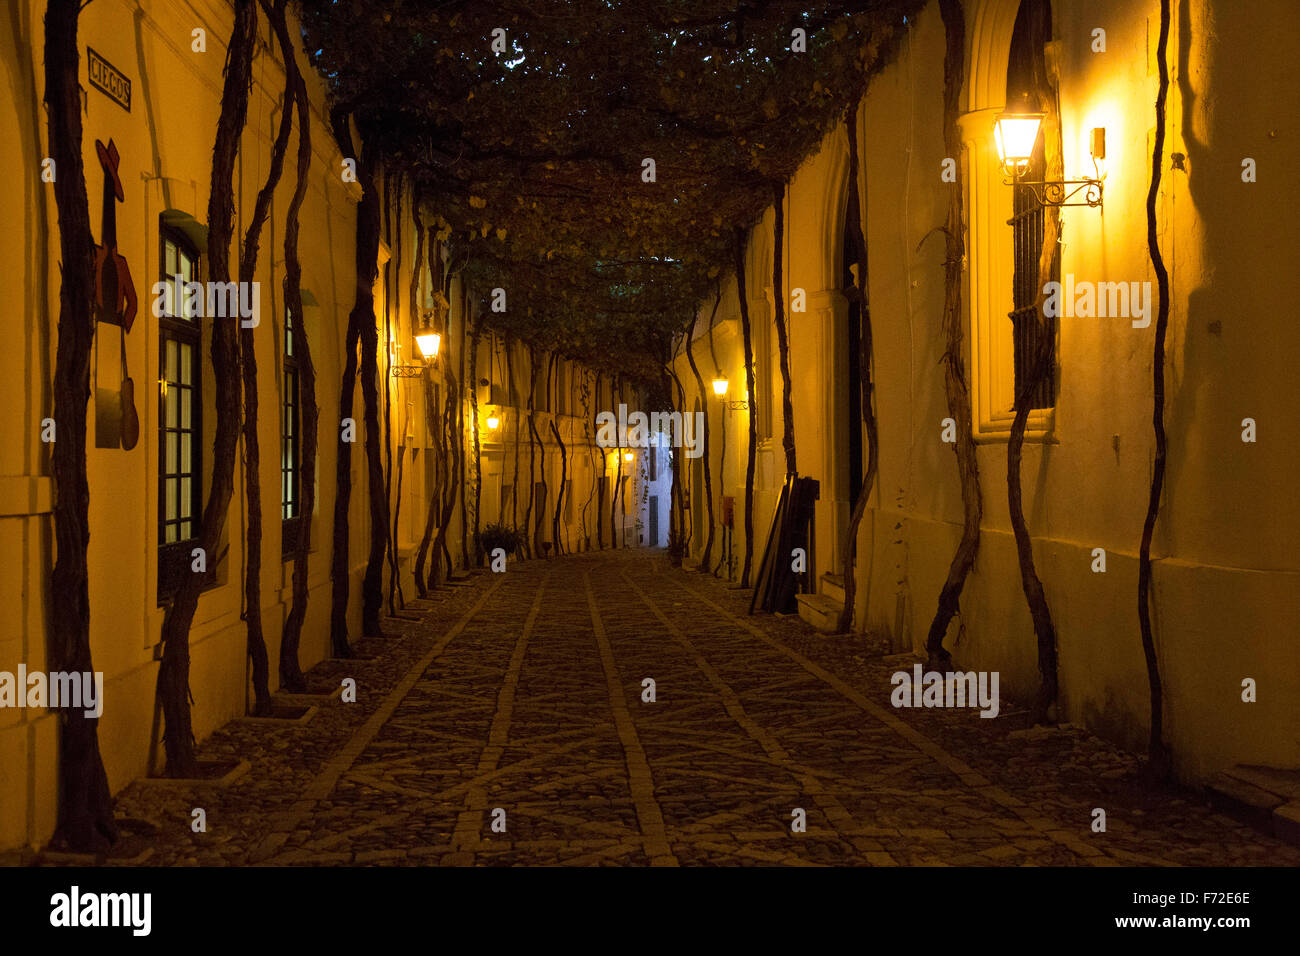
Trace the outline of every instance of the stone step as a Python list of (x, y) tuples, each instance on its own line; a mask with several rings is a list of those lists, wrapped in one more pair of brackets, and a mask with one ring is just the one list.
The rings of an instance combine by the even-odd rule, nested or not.
[(1237, 765), (1223, 773), (1234, 778), (1287, 799), (1288, 802), (1300, 800), (1300, 770), (1286, 770), (1256, 765)]
[(1207, 784), (1207, 793), (1211, 802), (1216, 808), (1290, 844), (1300, 846), (1300, 771), (1247, 765), (1238, 765), (1214, 776)]
[(823, 594), (796, 594), (799, 616), (821, 633), (835, 633), (843, 606), (843, 602), (838, 602)]
[(842, 575), (827, 572), (821, 575), (819, 589), (820, 593), (843, 606), (846, 596)]

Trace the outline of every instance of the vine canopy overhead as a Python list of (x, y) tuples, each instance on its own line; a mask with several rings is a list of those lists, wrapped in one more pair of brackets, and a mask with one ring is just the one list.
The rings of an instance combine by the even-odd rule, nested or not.
[(412, 184), (428, 224), (445, 240), (472, 293), (486, 304), (493, 289), (506, 289), (505, 312), (481, 311), (494, 329), (642, 382), (657, 379), (674, 334), (682, 331), (732, 255), (736, 231), (753, 225), (773, 198), (890, 55), (921, 1), (659, 0), (299, 0), (306, 48), (332, 89), (335, 109), (352, 114), (370, 156)]

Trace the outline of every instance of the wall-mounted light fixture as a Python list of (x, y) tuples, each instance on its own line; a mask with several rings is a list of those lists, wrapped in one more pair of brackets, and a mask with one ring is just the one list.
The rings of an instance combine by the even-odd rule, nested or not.
[(748, 402), (743, 400), (726, 400), (726, 395), (729, 384), (728, 379), (720, 369), (712, 383), (714, 394), (720, 398), (723, 407), (733, 410), (748, 410)]
[(431, 360), (437, 357), (440, 344), (440, 334), (430, 331), (424, 331), (416, 335), (416, 343), (424, 359)]
[(994, 138), (1004, 173), (1011, 177), (1018, 177), (1026, 171), (1030, 163), (1044, 113), (1008, 113), (1004, 112), (997, 117), (994, 127)]
[(1095, 178), (1054, 181), (1030, 181), (1022, 178), (1028, 170), (1039, 133), (1044, 113), (1004, 112), (997, 117), (994, 127), (994, 137), (1003, 171), (1005, 184), (1029, 187), (1039, 205), (1048, 207), (1081, 206), (1100, 207), (1103, 203), (1104, 176), (1100, 168), (1100, 162), (1105, 159), (1105, 128), (1100, 126), (1091, 130), (1090, 148), (1095, 172)]
[(484, 421), (489, 431), (494, 431), (500, 426), (500, 418), (494, 414), (489, 414)]
[(425, 311), (422, 316), (421, 326), (415, 331), (415, 339), (418, 350), (425, 364), (417, 365), (409, 365), (393, 364), (390, 369), (391, 376), (398, 378), (417, 378), (423, 375), (430, 365), (436, 359), (439, 349), (441, 335), (434, 330), (432, 323), (433, 312)]

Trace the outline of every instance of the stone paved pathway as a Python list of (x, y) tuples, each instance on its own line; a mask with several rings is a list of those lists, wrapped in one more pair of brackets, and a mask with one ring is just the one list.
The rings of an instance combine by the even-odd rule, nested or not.
[[(119, 814), (151, 823), (149, 864), (239, 864), (900, 865), (1300, 865), (1300, 852), (1212, 812), (1192, 792), (1147, 793), (1135, 783), (1136, 759), (1076, 729), (1024, 731), (1024, 715), (1006, 701), (999, 720), (980, 720), (974, 711), (893, 710), (888, 675), (911, 661), (880, 656), (868, 640), (817, 636), (795, 618), (746, 617), (747, 595), (701, 574), (671, 569), (661, 554), (624, 551), (529, 562), (437, 592), (422, 607), (423, 621), (386, 620), (390, 637), (364, 642), (375, 662), (324, 662), (309, 677), (324, 691), (348, 675), (358, 680), (358, 703), (329, 705), (301, 728), (235, 721), (203, 745), (205, 756), (243, 756), (253, 764), (249, 775), (226, 789), (133, 785), (119, 798)], [(1091, 809), (1107, 808), (1107, 833), (1091, 832)], [(207, 811), (208, 832), (191, 832), (191, 809)], [(806, 816), (806, 833), (791, 832), (795, 808)], [(655, 702), (642, 700), (646, 678), (655, 681)], [(492, 828), (504, 811), (504, 833)]]

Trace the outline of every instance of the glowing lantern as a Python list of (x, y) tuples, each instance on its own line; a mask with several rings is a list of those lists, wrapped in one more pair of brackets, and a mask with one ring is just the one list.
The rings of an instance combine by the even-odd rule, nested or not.
[(1010, 176), (1019, 176), (1026, 171), (1031, 160), (1044, 113), (1002, 113), (996, 119), (994, 129), (996, 145), (1003, 170)]
[(423, 331), (416, 335), (416, 343), (422, 356), (427, 360), (433, 359), (437, 356), (440, 344), (440, 334), (430, 331)]

